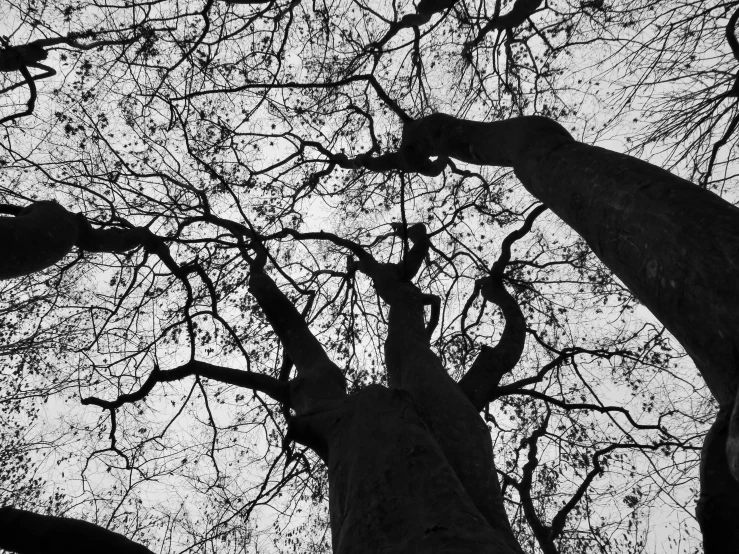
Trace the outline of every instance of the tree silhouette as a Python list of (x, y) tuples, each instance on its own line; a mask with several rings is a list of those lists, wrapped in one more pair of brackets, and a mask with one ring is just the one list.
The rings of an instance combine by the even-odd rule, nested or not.
[[(12, 102), (4, 118), (0, 257), (4, 428), (21, 430), (0, 455), (22, 467), (3, 475), (0, 547), (26, 553), (94, 539), (118, 544), (121, 552), (198, 550), (241, 551), (262, 548), (347, 552), (619, 552), (641, 549), (650, 535), (644, 519), (665, 517), (671, 505), (692, 513), (699, 455), (701, 463), (698, 514), (705, 552), (731, 552), (737, 543), (739, 437), (736, 282), (739, 218), (733, 199), (731, 172), (715, 178), (718, 154), (733, 138), (728, 128), (708, 157), (674, 149), (665, 169), (586, 143), (619, 128), (631, 112), (613, 85), (595, 95), (593, 73), (617, 75), (627, 63), (651, 63), (653, 37), (662, 37), (670, 64), (652, 64), (651, 77), (678, 99), (682, 48), (674, 33), (720, 13), (726, 18), (701, 30), (732, 56), (732, 9), (710, 6), (635, 1), (618, 10), (607, 4), (420, 2), (418, 6), (310, 5), (298, 2), (211, 2), (93, 5), (35, 15), (23, 4), (11, 6), (15, 45), (105, 34), (142, 37), (41, 57), (58, 74), (41, 82), (21, 118)], [(707, 142), (722, 123), (694, 120)], [(698, 187), (675, 175), (696, 173), (715, 176)], [(693, 62), (701, 76), (712, 62), (707, 49)], [(670, 516), (682, 538), (691, 524), (684, 516)], [(639, 152), (670, 140), (648, 134)], [(21, 478), (42, 468), (50, 473), (49, 482)], [(602, 114), (587, 102), (597, 96), (611, 111)], [(676, 541), (675, 552), (696, 546)], [(8, 84), (8, 99), (22, 88)], [(588, 76), (574, 87), (577, 70)]]

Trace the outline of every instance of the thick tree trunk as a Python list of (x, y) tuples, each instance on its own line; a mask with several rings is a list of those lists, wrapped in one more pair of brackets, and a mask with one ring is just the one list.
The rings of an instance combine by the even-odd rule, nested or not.
[(418, 414), (410, 394), (401, 390), (390, 390), (375, 384), (349, 397), (326, 418), (333, 551), (338, 554), (481, 554), (515, 554), (521, 551), (510, 545), (506, 533), (494, 530), (477, 509), (441, 450), (432, 433)]
[(399, 264), (381, 264), (364, 256), (359, 263), (359, 269), (371, 277), (379, 296), (390, 306), (385, 351), (389, 386), (408, 392), (421, 419), (425, 422), (457, 478), (476, 508), (497, 534), (506, 541), (513, 552), (520, 552), (520, 547), (511, 529), (505, 510), (495, 465), (489, 431), (476, 408), (462, 390), (451, 378), (438, 357), (430, 348), (429, 334), (424, 322), (424, 302), (422, 293), (411, 281), (423, 263), (430, 244), (423, 225), (415, 225), (408, 230), (414, 246)]
[(728, 410), (722, 409), (705, 439), (701, 457), (700, 473), (701, 495), (696, 508), (696, 514), (704, 539), (705, 554), (739, 554), (739, 484), (732, 476), (726, 463), (725, 448), (728, 426)]
[(490, 432), (476, 409), (462, 390), (451, 378), (438, 357), (430, 350), (428, 337), (423, 326), (423, 306), (419, 291), (409, 283), (399, 285), (396, 294), (400, 297), (390, 302), (389, 326), (385, 349), (385, 354), (390, 385), (407, 391), (414, 400), (418, 412), (439, 444), (441, 449), (472, 501), (491, 526), (508, 538), (509, 545), (520, 552), (504, 509), (502, 496), (494, 461)]
[(739, 209), (712, 193), (659, 168), (634, 158), (576, 142), (569, 142), (541, 154), (529, 163), (515, 169), (523, 184), (584, 238), (596, 254), (658, 318), (688, 351), (721, 406), (732, 406), (739, 382)]

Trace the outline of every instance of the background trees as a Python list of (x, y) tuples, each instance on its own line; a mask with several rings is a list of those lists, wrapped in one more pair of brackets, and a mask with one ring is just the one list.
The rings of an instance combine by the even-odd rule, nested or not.
[[(268, 273), (304, 315), (332, 360), (346, 373), (349, 391), (386, 380), (383, 350), (388, 316), (368, 277), (346, 266), (346, 247), (304, 233), (323, 230), (363, 245), (378, 261), (395, 262), (410, 246), (401, 223), (425, 222), (431, 236), (430, 255), (417, 277), (419, 289), (440, 298), (432, 345), (454, 377), (459, 379), (483, 346), (494, 346), (504, 327), (500, 311), (475, 285), (499, 257), (505, 237), (520, 226), (535, 204), (507, 170), (452, 165), (435, 178), (350, 168), (349, 158), (396, 150), (404, 121), (437, 112), (483, 121), (537, 113), (559, 120), (575, 137), (638, 153), (732, 198), (732, 166), (735, 57), (725, 34), (735, 3), (510, 3), (428, 2), (413, 6), (269, 2), (252, 5), (160, 1), (142, 6), (7, 4), (7, 47), (51, 42), (44, 62), (58, 74), (33, 82), (20, 70), (6, 71), (3, 98), (2, 200), (9, 215), (37, 200), (53, 200), (97, 229), (119, 238), (147, 230), (160, 240), (76, 249), (50, 269), (3, 283), (3, 409), (8, 459), (20, 459), (23, 472), (3, 477), (3, 500), (39, 512), (84, 517), (161, 551), (291, 549), (327, 550), (324, 469), (313, 453), (286, 440), (285, 414), (276, 402), (232, 384), (191, 376), (154, 386), (144, 398), (107, 411), (82, 399), (110, 400), (141, 388), (156, 367), (166, 371), (197, 360), (277, 377), (290, 371), (276, 337), (246, 287), (251, 270), (240, 254), (246, 231), (265, 236)], [(514, 528), (525, 549), (537, 549), (536, 524), (551, 525), (564, 504), (567, 516), (556, 546), (563, 552), (654, 549), (667, 540), (674, 551), (692, 551), (698, 542), (692, 518), (700, 443), (715, 410), (710, 395), (679, 347), (559, 219), (546, 212), (514, 246), (503, 280), (524, 314), (528, 331), (523, 356), (486, 412)], [(69, 42), (69, 32), (79, 44), (106, 42), (86, 51)], [(32, 479), (33, 471), (52, 475), (49, 484)], [(505, 17), (525, 8), (526, 18)]]

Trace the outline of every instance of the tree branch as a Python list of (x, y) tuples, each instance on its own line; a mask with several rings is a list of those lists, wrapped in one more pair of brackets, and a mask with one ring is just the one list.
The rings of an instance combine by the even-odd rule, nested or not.
[(246, 257), (252, 271), (249, 281), (249, 291), (254, 297), (296, 368), (297, 376), (289, 382), (292, 405), (299, 414), (305, 414), (346, 396), (346, 383), (342, 372), (328, 356), (320, 343), (310, 330), (304, 318), (293, 304), (277, 286), (273, 279), (264, 272), (268, 253), (257, 237), (251, 242), (256, 254), (253, 259)]
[(373, 44), (374, 47), (380, 49), (396, 35), (402, 29), (421, 26), (429, 22), (434, 15), (452, 7), (458, 0), (421, 0), (416, 8), (416, 13), (403, 16), (400, 20), (391, 24), (386, 34), (380, 40)]
[(184, 281), (187, 272), (176, 263), (163, 240), (145, 227), (97, 229), (93, 227), (84, 215), (71, 213), (58, 203), (51, 201), (37, 201), (23, 208), (11, 205), (2, 205), (0, 213), (14, 214), (16, 217), (0, 217), (0, 233), (4, 239), (0, 242), (0, 260), (4, 260), (0, 272), (0, 280), (26, 275), (46, 268), (61, 260), (75, 246), (85, 251), (96, 252), (122, 253), (141, 247), (158, 256), (172, 274)]
[(526, 322), (518, 303), (503, 285), (503, 275), (506, 265), (510, 261), (512, 244), (530, 231), (535, 219), (547, 209), (541, 204), (528, 215), (522, 227), (512, 232), (504, 239), (499, 257), (493, 264), (489, 276), (478, 281), (476, 285), (475, 294), (479, 291), (486, 301), (496, 304), (501, 310), (506, 322), (501, 338), (495, 347), (484, 346), (469, 370), (460, 380), (459, 385), (478, 411), (494, 399), (495, 390), (503, 376), (514, 368), (523, 353), (526, 335)]
[(547, 207), (543, 205), (539, 205), (531, 211), (520, 228), (515, 230), (505, 237), (501, 246), (501, 252), (498, 258), (490, 270), (491, 274), (497, 276), (502, 276), (505, 269), (511, 259), (511, 250), (513, 243), (522, 238), (531, 231), (533, 224), (537, 217), (546, 211)]
[(80, 554), (153, 554), (149, 549), (121, 535), (94, 524), (78, 519), (42, 515), (6, 506), (0, 509), (0, 548), (21, 554), (62, 554), (74, 552)]
[(739, 7), (731, 16), (727, 24), (725, 32), (726, 38), (736, 61), (739, 62), (739, 42), (736, 36), (736, 26), (739, 19)]
[(291, 88), (302, 89), (311, 88), (320, 89), (325, 88), (332, 89), (358, 82), (366, 82), (372, 87), (379, 98), (404, 122), (414, 121), (412, 117), (393, 99), (388, 94), (382, 87), (373, 74), (359, 74), (335, 81), (318, 83), (302, 83), (298, 82), (276, 83), (249, 83), (235, 87), (212, 90), (195, 91), (179, 97), (172, 98), (171, 101), (179, 101), (188, 100), (198, 96), (202, 96), (215, 93), (222, 94), (232, 93), (252, 89), (276, 89)]
[(548, 404), (554, 405), (566, 410), (589, 410), (596, 411), (600, 413), (608, 413), (615, 412), (623, 414), (634, 428), (645, 430), (655, 430), (659, 431), (666, 436), (676, 440), (662, 425), (658, 424), (654, 425), (650, 424), (641, 424), (634, 420), (632, 415), (627, 409), (617, 406), (606, 406), (588, 403), (569, 403), (550, 396), (535, 390), (527, 389), (520, 389), (518, 390), (508, 390), (505, 395), (523, 395), (542, 400)]
[(35, 104), (38, 96), (34, 77), (30, 73), (28, 69), (24, 64), (19, 69), (19, 70), (29, 88), (29, 98), (27, 101), (27, 106), (25, 111), (12, 114), (1, 119), (0, 120), (0, 124), (27, 116), (32, 114), (35, 108)]
[[(46, 268), (56, 263), (69, 253), (77, 240), (77, 222), (74, 215), (55, 202), (41, 201), (20, 209), (14, 217), (0, 217), (0, 261), (0, 280), (23, 276)], [(10, 210), (6, 205), (5, 214)]]
[(423, 294), (422, 298), (425, 306), (430, 306), (430, 314), (426, 329), (427, 333), (430, 339), (439, 322), (440, 317), (441, 299), (440, 297), (434, 294)]
[(400, 145), (398, 151), (374, 157), (364, 155), (345, 161), (343, 167), (359, 167), (374, 171), (398, 170), (432, 176), (438, 175), (448, 166), (450, 157), (472, 164), (511, 167), (530, 162), (531, 152), (539, 147), (552, 148), (564, 142), (575, 142), (568, 131), (557, 122), (543, 116), (526, 116), (490, 122), (481, 122), (459, 119), (444, 113), (436, 113), (419, 119), (405, 122)]
[(558, 551), (550, 534), (550, 530), (541, 520), (536, 512), (531, 495), (531, 489), (533, 481), (533, 474), (537, 466), (539, 461), (537, 457), (538, 451), (538, 439), (546, 434), (548, 424), (551, 413), (552, 412), (548, 411), (541, 424), (532, 434), (527, 441), (529, 448), (527, 463), (523, 466), (523, 476), (521, 481), (517, 488), (523, 507), (526, 518), (544, 554), (558, 554)]
[(144, 384), (136, 391), (122, 395), (114, 400), (110, 401), (94, 397), (85, 398), (80, 401), (84, 405), (95, 405), (107, 410), (114, 410), (128, 403), (132, 403), (141, 400), (148, 395), (157, 383), (177, 381), (193, 375), (207, 378), (216, 381), (265, 393), (279, 402), (286, 403), (290, 401), (288, 383), (263, 374), (219, 366), (196, 360), (192, 360), (176, 368), (164, 371), (155, 366)]
[(403, 225), (398, 223), (392, 223), (395, 235), (411, 241), (413, 245), (407, 252), (397, 266), (401, 271), (402, 278), (408, 281), (414, 278), (422, 266), (424, 261), (427, 257), (430, 246), (430, 239), (423, 223), (417, 223), (409, 227)]
[(543, 2), (543, 0), (516, 0), (511, 10), (507, 13), (503, 15), (499, 15), (500, 2), (496, 2), (496, 11), (490, 21), (484, 26), (473, 40), (466, 43), (464, 47), (463, 52), (468, 56), (472, 49), (479, 45), (484, 39), (486, 35), (495, 30), (502, 31), (516, 28), (522, 24), (535, 13)]

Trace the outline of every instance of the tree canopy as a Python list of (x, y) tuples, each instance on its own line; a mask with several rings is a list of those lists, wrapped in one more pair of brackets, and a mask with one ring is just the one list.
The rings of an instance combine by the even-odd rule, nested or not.
[[(158, 0), (134, 2), (7, 0), (0, 9), (0, 354), (0, 508), (1, 529), (22, 528), (24, 513), (92, 522), (157, 552), (330, 552), (328, 445), (311, 433), (313, 421), (347, 393), (366, 415), (353, 423), (360, 431), (406, 404), (373, 385), (408, 392), (417, 412), (407, 425), (433, 428), (436, 443), (398, 427), (398, 439), (446, 460), (485, 521), (509, 521), (516, 544), (526, 552), (695, 552), (706, 538), (735, 532), (716, 514), (718, 531), (698, 528), (699, 464), (724, 455), (725, 425), (718, 446), (703, 441), (718, 412), (727, 420), (739, 382), (725, 329), (738, 328), (730, 296), (736, 273), (736, 175), (739, 2), (525, 0), (385, 2)], [(606, 171), (597, 194), (640, 218), (675, 266), (644, 265), (655, 286), (639, 288), (607, 258), (615, 238), (584, 233), (596, 224), (619, 230), (616, 252), (626, 267), (646, 248), (592, 198), (568, 192), (572, 173), (586, 179)], [(677, 175), (649, 198), (658, 206), (676, 189), (695, 219), (671, 226), (634, 194), (667, 173), (579, 150), (592, 144), (648, 161)], [(690, 237), (715, 223), (717, 247), (693, 263), (713, 266), (681, 280)], [(352, 460), (384, 443), (343, 436), (330, 445)], [(667, 320), (711, 298), (711, 320), (686, 317), (685, 330)], [(662, 300), (661, 291), (677, 287), (691, 284), (679, 306)], [(621, 178), (633, 184), (620, 200), (607, 191)], [(552, 164), (543, 143), (565, 156)], [(446, 500), (458, 494), (452, 489), (433, 491)], [(126, 541), (103, 533), (101, 541)]]

